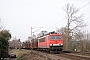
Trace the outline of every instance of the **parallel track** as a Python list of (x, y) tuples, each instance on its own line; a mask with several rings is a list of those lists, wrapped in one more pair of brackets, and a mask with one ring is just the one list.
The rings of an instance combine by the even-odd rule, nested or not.
[[(61, 52), (58, 54), (50, 53), (44, 52), (42, 52), (48, 54), (46, 55), (51, 55), (49, 54), (56, 56), (66, 58), (73, 60), (90, 60), (90, 53), (82, 53), (84, 54), (80, 53), (75, 53), (71, 52), (65, 53), (67, 52)], [(53, 59), (49, 57), (50, 60), (55, 60)], [(59, 58), (58, 57), (58, 59), (59, 59)]]
[(85, 52), (85, 54), (79, 53), (59, 53), (61, 54), (56, 54), (56, 55), (61, 57), (70, 58), (72, 60), (90, 60), (90, 54), (87, 55)]

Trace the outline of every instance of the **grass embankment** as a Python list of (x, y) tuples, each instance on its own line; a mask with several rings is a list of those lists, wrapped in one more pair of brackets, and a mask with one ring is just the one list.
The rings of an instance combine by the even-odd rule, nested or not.
[(15, 53), (17, 58), (17, 60), (45, 60), (43, 58), (34, 53), (30, 50), (17, 49), (10, 51), (14, 53)]
[(17, 60), (24, 60), (20, 58), (23, 58), (25, 56), (26, 59), (26, 55), (31, 53), (31, 51), (29, 50), (17, 49), (13, 49), (15, 50), (11, 50), (11, 52), (16, 54)]

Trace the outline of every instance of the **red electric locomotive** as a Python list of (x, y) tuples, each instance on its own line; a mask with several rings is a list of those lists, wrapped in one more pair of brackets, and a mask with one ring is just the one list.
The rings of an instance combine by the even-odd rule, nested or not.
[(62, 51), (63, 49), (63, 43), (62, 34), (52, 33), (50, 33), (46, 35), (38, 38), (38, 49), (41, 49), (51, 51)]

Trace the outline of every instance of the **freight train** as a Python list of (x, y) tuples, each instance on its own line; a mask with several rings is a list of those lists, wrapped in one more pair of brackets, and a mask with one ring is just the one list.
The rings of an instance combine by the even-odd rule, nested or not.
[(62, 51), (63, 49), (63, 43), (62, 34), (60, 34), (53, 32), (51, 32), (49, 33), (39, 37), (37, 39), (33, 39), (31, 40), (33, 41), (28, 44), (22, 47), (28, 49), (40, 50), (41, 52), (41, 50), (49, 52), (52, 51)]

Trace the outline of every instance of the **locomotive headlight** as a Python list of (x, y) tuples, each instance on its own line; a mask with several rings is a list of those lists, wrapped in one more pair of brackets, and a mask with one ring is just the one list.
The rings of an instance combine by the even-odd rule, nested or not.
[(52, 46), (52, 44), (49, 45)]
[(62, 43), (61, 45), (63, 45)]

